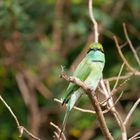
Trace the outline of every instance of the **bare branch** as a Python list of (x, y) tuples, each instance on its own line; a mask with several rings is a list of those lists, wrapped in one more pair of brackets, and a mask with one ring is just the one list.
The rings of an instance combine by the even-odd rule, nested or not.
[(108, 98), (103, 101), (100, 103), (102, 105), (106, 103), (104, 102), (106, 102), (115, 95), (116, 92), (120, 91), (129, 79), (127, 79), (116, 88), (111, 91), (111, 93)]
[[(127, 140), (127, 134), (125, 126), (123, 123), (122, 119), (119, 114), (115, 108), (115, 106), (112, 98), (111, 97), (108, 101), (108, 105), (110, 108), (110, 110), (113, 114), (116, 119), (116, 121), (117, 121), (119, 126), (120, 126), (122, 133), (122, 140)], [(104, 93), (107, 99), (109, 98), (111, 94), (109, 89), (109, 91), (108, 91), (105, 85), (103, 79), (101, 82), (101, 85), (104, 91)], [(110, 87), (109, 84), (108, 86)]]
[(140, 102), (140, 98), (138, 98), (138, 99), (133, 106), (129, 112), (124, 122), (125, 127), (126, 126), (132, 114), (133, 113)]
[(124, 67), (124, 62), (121, 67), (118, 75), (114, 86), (113, 88), (114, 90), (117, 86), (122, 72)]
[(24, 127), (20, 125), (20, 124), (16, 116), (10, 107), (5, 101), (2, 97), (1, 95), (0, 98), (0, 99), (4, 104), (11, 114), (15, 120), (16, 124), (17, 124), (17, 128), (18, 128), (20, 133), (19, 137), (22, 137), (24, 131), (31, 137), (36, 140), (41, 140), (41, 139), (35, 136)]
[[(109, 88), (111, 87), (107, 88), (109, 89), (109, 92), (107, 89), (103, 80), (101, 80), (100, 84), (101, 82), (101, 86), (104, 92), (104, 94), (108, 102), (108, 103), (110, 106), (111, 108), (113, 105), (113, 100), (109, 93), (110, 93), (110, 89)], [(108, 83), (108, 82), (107, 81), (107, 83)], [(112, 109), (113, 109), (113, 108), (112, 107)]]
[[(119, 80), (124, 80), (129, 78), (134, 75), (132, 72), (130, 72), (126, 74), (119, 77)], [(114, 76), (109, 78), (104, 79), (104, 81), (110, 81), (108, 82), (116, 81), (118, 78), (118, 76)], [(134, 74), (137, 75), (137, 74), (138, 73)]]
[(114, 38), (115, 43), (118, 50), (119, 54), (123, 61), (125, 63), (129, 70), (135, 74), (137, 70), (132, 67), (128, 62), (124, 56), (122, 52), (117, 39), (115, 35), (113, 38)]
[(116, 105), (118, 101), (119, 101), (122, 96), (124, 92), (125, 91), (122, 91), (118, 98), (116, 100), (114, 104), (115, 105)]
[[(41, 140), (41, 139), (35, 136), (24, 127), (22, 126), (20, 126), (19, 129), (24, 129), (21, 131), (24, 131), (31, 137), (36, 140)], [(20, 137), (22, 136), (21, 134)]]
[[(57, 125), (52, 122), (50, 122), (50, 126), (51, 124), (60, 134), (61, 130)], [(64, 140), (66, 140), (66, 138), (63, 132), (62, 131), (62, 136)], [(57, 138), (59, 138), (59, 134), (55, 132), (53, 133), (55, 134)]]
[(135, 140), (140, 139), (140, 136), (136, 137), (131, 140)]
[(20, 127), (20, 124), (16, 116), (13, 112), (9, 105), (8, 105), (2, 97), (1, 95), (0, 97), (1, 102), (2, 101), (9, 111), (15, 120), (18, 127)]
[(113, 111), (115, 115), (116, 119), (118, 119), (120, 123), (120, 127), (122, 132), (122, 140), (127, 140), (127, 133), (125, 125), (124, 126), (121, 116), (120, 118), (120, 114), (115, 110), (117, 109), (113, 110)]
[[(97, 113), (95, 111), (86, 109), (80, 108), (76, 106), (74, 106), (73, 109), (86, 113), (95, 114)], [(111, 108), (107, 109), (103, 111), (102, 110), (103, 114), (104, 114), (109, 112)], [(58, 99), (54, 98), (54, 102), (55, 101), (62, 104), (62, 101)]]
[[(92, 110), (80, 108), (76, 106), (73, 107), (73, 108), (79, 111), (87, 113), (96, 114), (96, 112)], [(62, 103), (62, 101), (58, 99), (55, 98), (54, 101), (61, 103)]]
[[(54, 132), (54, 137), (53, 135), (54, 139), (55, 140), (55, 136), (58, 140), (59, 138), (59, 134), (56, 132)], [(62, 140), (61, 138), (60, 140)]]
[(92, 23), (93, 21), (94, 28), (95, 42), (98, 43), (98, 38), (99, 34), (98, 29), (98, 25), (94, 17), (93, 12), (92, 4), (92, 0), (89, 0), (89, 13)]
[(134, 48), (134, 47), (128, 35), (127, 28), (126, 30), (126, 25), (127, 24), (123, 23), (123, 27), (126, 39), (127, 40), (132, 51), (137, 62), (140, 67), (140, 60), (135, 49)]
[(137, 132), (135, 135), (128, 139), (131, 140), (137, 140), (135, 139), (140, 138), (139, 134), (140, 136), (140, 132)]

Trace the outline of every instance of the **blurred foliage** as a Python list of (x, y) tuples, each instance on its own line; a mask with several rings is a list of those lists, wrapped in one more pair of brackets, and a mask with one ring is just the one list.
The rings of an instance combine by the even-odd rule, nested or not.
[[(92, 23), (89, 17), (88, 10), (88, 5), (87, 1), (79, 0), (24, 0), (1, 0), (0, 3), (0, 89), (0, 93), (16, 114), (22, 124), (28, 128), (30, 128), (32, 122), (29, 121), (30, 112), (24, 100), (18, 85), (16, 77), (19, 72), (28, 71), (32, 72), (32, 74), (36, 76), (36, 80), (43, 83), (50, 91), (53, 97), (62, 97), (68, 83), (59, 78), (60, 70), (60, 65), (66, 66), (67, 73), (71, 73), (76, 64), (76, 61), (79, 55), (88, 43), (94, 39), (92, 35), (92, 40), (88, 41), (92, 33)], [(123, 32), (122, 23), (126, 22), (128, 26), (129, 35), (140, 57), (140, 47), (139, 43), (140, 39), (140, 23), (139, 25), (140, 17), (140, 4), (139, 0), (127, 1), (129, 0), (94, 0), (94, 14), (99, 24), (100, 32), (100, 40), (104, 47), (106, 58), (106, 65), (104, 71), (104, 77), (110, 77), (118, 74), (122, 61), (119, 56), (112, 37), (113, 35), (117, 35), (119, 42), (123, 44), (126, 40)], [(62, 108), (50, 98), (46, 98), (35, 89), (37, 103), (40, 113), (43, 112), (42, 121), (39, 130), (39, 135), (41, 138), (52, 139), (53, 133), (53, 129), (49, 124), (50, 120), (61, 125), (63, 117)], [(77, 111), (73, 111), (69, 119), (67, 132), (70, 133), (67, 135), (73, 139), (80, 139), (83, 135), (86, 129), (93, 130), (94, 134), (93, 133), (90, 139), (103, 140), (101, 132), (98, 132), (99, 128), (96, 124), (96, 117), (88, 114), (84, 114)], [(15, 122), (8, 111), (0, 101), (0, 140), (18, 140), (18, 134)], [(119, 104), (120, 108), (124, 107), (125, 110), (121, 110), (123, 113), (129, 109), (139, 96), (140, 86), (140, 78), (134, 78), (128, 82), (125, 94), (122, 98)], [(129, 130), (131, 136), (136, 130), (140, 126), (139, 120), (140, 112), (138, 108), (135, 112), (132, 123), (133, 131)], [(107, 120), (108, 124), (115, 137), (119, 139), (120, 134), (119, 130), (115, 127), (111, 115)], [(138, 67), (131, 52), (128, 45), (123, 51), (128, 60), (136, 67)], [(90, 106), (90, 102), (86, 98), (82, 98), (79, 104), (82, 107), (86, 108)], [(22, 139), (27, 139), (26, 134)]]

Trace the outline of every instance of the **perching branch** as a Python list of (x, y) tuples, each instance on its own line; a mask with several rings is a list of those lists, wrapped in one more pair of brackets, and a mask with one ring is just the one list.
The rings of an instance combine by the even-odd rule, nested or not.
[(93, 12), (92, 4), (92, 0), (89, 0), (89, 13), (91, 20), (92, 21), (94, 26), (94, 30), (95, 40), (94, 40), (97, 44), (98, 42), (98, 38), (99, 34), (98, 29), (98, 25), (94, 17)]
[[(92, 110), (80, 108), (81, 107), (74, 106), (73, 109), (80, 111), (85, 113), (96, 114), (96, 112)], [(62, 101), (56, 98), (54, 98), (54, 102), (55, 101), (59, 103), (62, 104)], [(109, 112), (111, 108), (107, 109), (103, 111), (102, 110), (103, 114), (104, 114)], [(101, 105), (103, 104), (101, 103), (100, 103)], [(117, 101), (117, 100), (116, 99), (116, 101)], [(116, 102), (115, 101), (115, 103), (116, 103)]]
[[(92, 110), (80, 108), (76, 106), (73, 107), (73, 108), (79, 111), (86, 113), (96, 114), (96, 112)], [(54, 98), (54, 102), (55, 101), (62, 104), (62, 101), (58, 99)]]
[(41, 139), (35, 136), (24, 127), (25, 126), (20, 125), (20, 124), (16, 116), (10, 107), (5, 101), (2, 97), (1, 95), (0, 98), (0, 99), (4, 104), (11, 114), (15, 120), (15, 121), (17, 125), (18, 130), (19, 128), (19, 133), (20, 133), (19, 137), (23, 137), (22, 136), (24, 132), (26, 133), (31, 137), (36, 140), (41, 140)]

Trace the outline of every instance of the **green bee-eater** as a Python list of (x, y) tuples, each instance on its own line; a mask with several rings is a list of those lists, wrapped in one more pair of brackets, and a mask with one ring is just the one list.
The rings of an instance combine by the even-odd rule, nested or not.
[[(103, 48), (101, 44), (99, 43), (92, 43), (89, 47), (89, 49), (85, 57), (77, 67), (73, 74), (73, 76), (77, 77), (78, 78), (90, 87), (95, 91), (99, 83), (102, 78), (102, 73), (105, 63), (105, 58)], [(65, 128), (66, 123), (68, 118), (69, 113), (73, 107), (76, 102), (79, 98), (84, 92), (82, 88), (81, 88), (75, 84), (74, 83), (70, 83), (66, 91), (66, 96), (64, 99), (62, 104), (67, 104), (66, 114), (65, 115), (62, 126), (62, 130), (61, 131), (63, 132)]]

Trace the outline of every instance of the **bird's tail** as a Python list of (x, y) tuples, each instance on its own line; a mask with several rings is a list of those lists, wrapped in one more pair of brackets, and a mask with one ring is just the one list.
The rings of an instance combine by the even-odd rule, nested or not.
[(82, 92), (74, 92), (76, 93), (72, 94), (67, 104), (67, 107), (63, 122), (61, 131), (59, 135), (59, 140), (60, 140), (63, 132), (64, 132), (68, 118), (69, 114), (76, 102), (80, 97), (82, 94)]
[(69, 115), (69, 114), (71, 110), (70, 105), (68, 103), (66, 111), (62, 125), (61, 131), (59, 135), (59, 140), (60, 140), (63, 132), (64, 132), (66, 125)]

